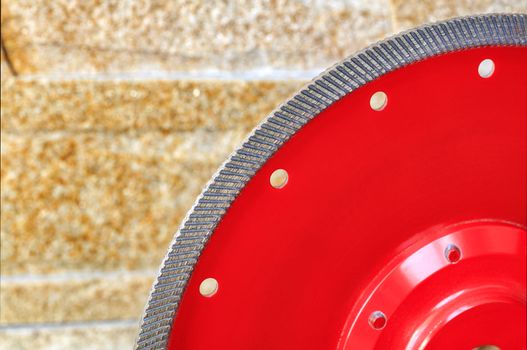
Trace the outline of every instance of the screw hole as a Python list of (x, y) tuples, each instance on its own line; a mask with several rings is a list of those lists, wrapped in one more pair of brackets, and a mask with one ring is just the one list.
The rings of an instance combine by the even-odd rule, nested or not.
[(485, 60), (481, 61), (478, 67), (478, 72), (481, 78), (488, 78), (492, 76), (494, 72), (495, 68), (495, 66), (494, 62), (490, 59), (483, 59)]
[(385, 93), (381, 91), (377, 91), (371, 96), (370, 101), (370, 106), (373, 110), (377, 111), (381, 111), (386, 107), (388, 98), (387, 97), (386, 93)]
[(383, 312), (379, 311), (374, 311), (369, 317), (368, 321), (371, 327), (376, 330), (380, 330), (384, 328), (386, 326), (387, 320), (387, 319)]
[(199, 291), (202, 296), (207, 297), (212, 297), (217, 292), (218, 288), (218, 282), (216, 279), (212, 278), (205, 278), (201, 283), (199, 287)]
[(271, 174), (270, 178), (270, 182), (271, 186), (278, 189), (282, 188), (287, 184), (288, 180), (288, 174), (286, 170), (282, 169), (277, 169)]
[(456, 263), (460, 260), (461, 256), (461, 252), (459, 248), (454, 244), (450, 244), (446, 247), (445, 252), (445, 257), (448, 261), (449, 262), (453, 264)]

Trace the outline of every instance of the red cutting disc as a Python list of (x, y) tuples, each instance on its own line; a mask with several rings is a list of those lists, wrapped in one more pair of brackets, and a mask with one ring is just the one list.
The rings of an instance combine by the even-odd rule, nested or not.
[[(180, 306), (169, 342), (169, 349), (403, 349), (405, 344), (428, 344), (427, 349), (471, 349), (490, 344), (504, 350), (525, 349), (525, 303), (527, 119), (527, 48), (483, 48), (443, 55), (394, 71), (360, 88), (331, 106), (292, 137), (256, 174), (239, 195), (221, 221), (197, 263)], [(211, 297), (200, 296), (200, 283), (209, 276), (218, 280), (218, 292)], [(288, 171), (288, 183), (278, 190), (270, 185), (270, 176), (276, 168)], [(384, 91), (389, 99), (383, 111), (371, 110), (369, 99), (377, 91)], [(485, 58), (495, 62), (495, 71), (490, 78), (479, 77), (478, 66)], [(369, 315), (377, 310), (386, 316), (386, 326), (379, 331), (369, 325)], [(460, 249), (460, 259), (451, 265), (444, 252), (451, 243)], [(388, 285), (375, 291), (385, 281)]]
[[(427, 349), (471, 350), (475, 349), (526, 350), (527, 113), (527, 46), (485, 46), (436, 55), (388, 72), (343, 96), (294, 133), (250, 178), (219, 221), (193, 269), (175, 314), (168, 339), (168, 349)], [(288, 179), (278, 186), (270, 181), (278, 168)], [(388, 98), (380, 108), (373, 108), (383, 95)]]

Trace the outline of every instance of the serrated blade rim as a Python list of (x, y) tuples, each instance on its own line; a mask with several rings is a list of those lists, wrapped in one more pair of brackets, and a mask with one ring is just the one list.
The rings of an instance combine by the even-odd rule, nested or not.
[(334, 65), (315, 78), (295, 95), (272, 112), (252, 131), (241, 147), (234, 151), (209, 182), (183, 221), (172, 242), (163, 262), (147, 303), (136, 345), (136, 349), (165, 349), (175, 314), (194, 266), (216, 226), (239, 193), (266, 161), (296, 132), (325, 109), (349, 93), (391, 71), (436, 55), (472, 48), (488, 46), (527, 46), (527, 14), (490, 14), (457, 18), (417, 27), (374, 44)]

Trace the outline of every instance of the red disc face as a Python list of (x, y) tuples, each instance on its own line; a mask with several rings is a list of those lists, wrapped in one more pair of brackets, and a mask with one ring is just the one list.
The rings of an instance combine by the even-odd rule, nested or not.
[[(220, 222), (197, 263), (179, 305), (169, 340), (169, 349), (476, 349), (487, 344), (502, 350), (525, 349), (527, 165), (527, 49), (518, 47), (472, 49), (436, 56), (386, 74), (340, 99), (303, 127), (271, 157), (242, 190)], [(288, 181), (270, 180), (276, 169), (283, 169)], [(216, 283), (202, 282), (212, 277)]]

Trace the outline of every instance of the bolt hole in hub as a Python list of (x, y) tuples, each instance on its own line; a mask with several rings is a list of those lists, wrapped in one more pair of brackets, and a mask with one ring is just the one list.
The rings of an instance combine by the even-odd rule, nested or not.
[(461, 257), (461, 253), (460, 249), (456, 246), (452, 244), (449, 244), (445, 250), (445, 257), (448, 261), (448, 262), (453, 264), (458, 262), (459, 261)]
[[(418, 243), (386, 265), (357, 303), (348, 322), (349, 329), (345, 329), (346, 340), (341, 349), (350, 350), (359, 347), (370, 349), (474, 349), (480, 350), (501, 348), (494, 345), (477, 346), (486, 338), (498, 344), (515, 344), (519, 347), (503, 347), (521, 349), (522, 339), (521, 333), (525, 323), (525, 286), (521, 285), (521, 275), (526, 269), (513, 264), (526, 259), (518, 244), (525, 244), (525, 232), (522, 228), (495, 223), (472, 222), (453, 226), (444, 230), (444, 234), (420, 247)], [(367, 310), (380, 307), (383, 312), (375, 311), (368, 315)], [(516, 343), (514, 337), (521, 337)], [(452, 346), (453, 339), (456, 345)]]
[(175, 318), (169, 342), (169, 349), (230, 349), (415, 350), (525, 350), (526, 307), (526, 211), (527, 146), (526, 142), (527, 48), (489, 47), (439, 55), (384, 75), (340, 99), (299, 130), (262, 167), (246, 185), (219, 222), (193, 270)]
[(381, 330), (385, 327), (387, 320), (385, 314), (380, 311), (375, 311), (370, 315), (369, 319), (369, 323), (372, 328), (376, 330)]

